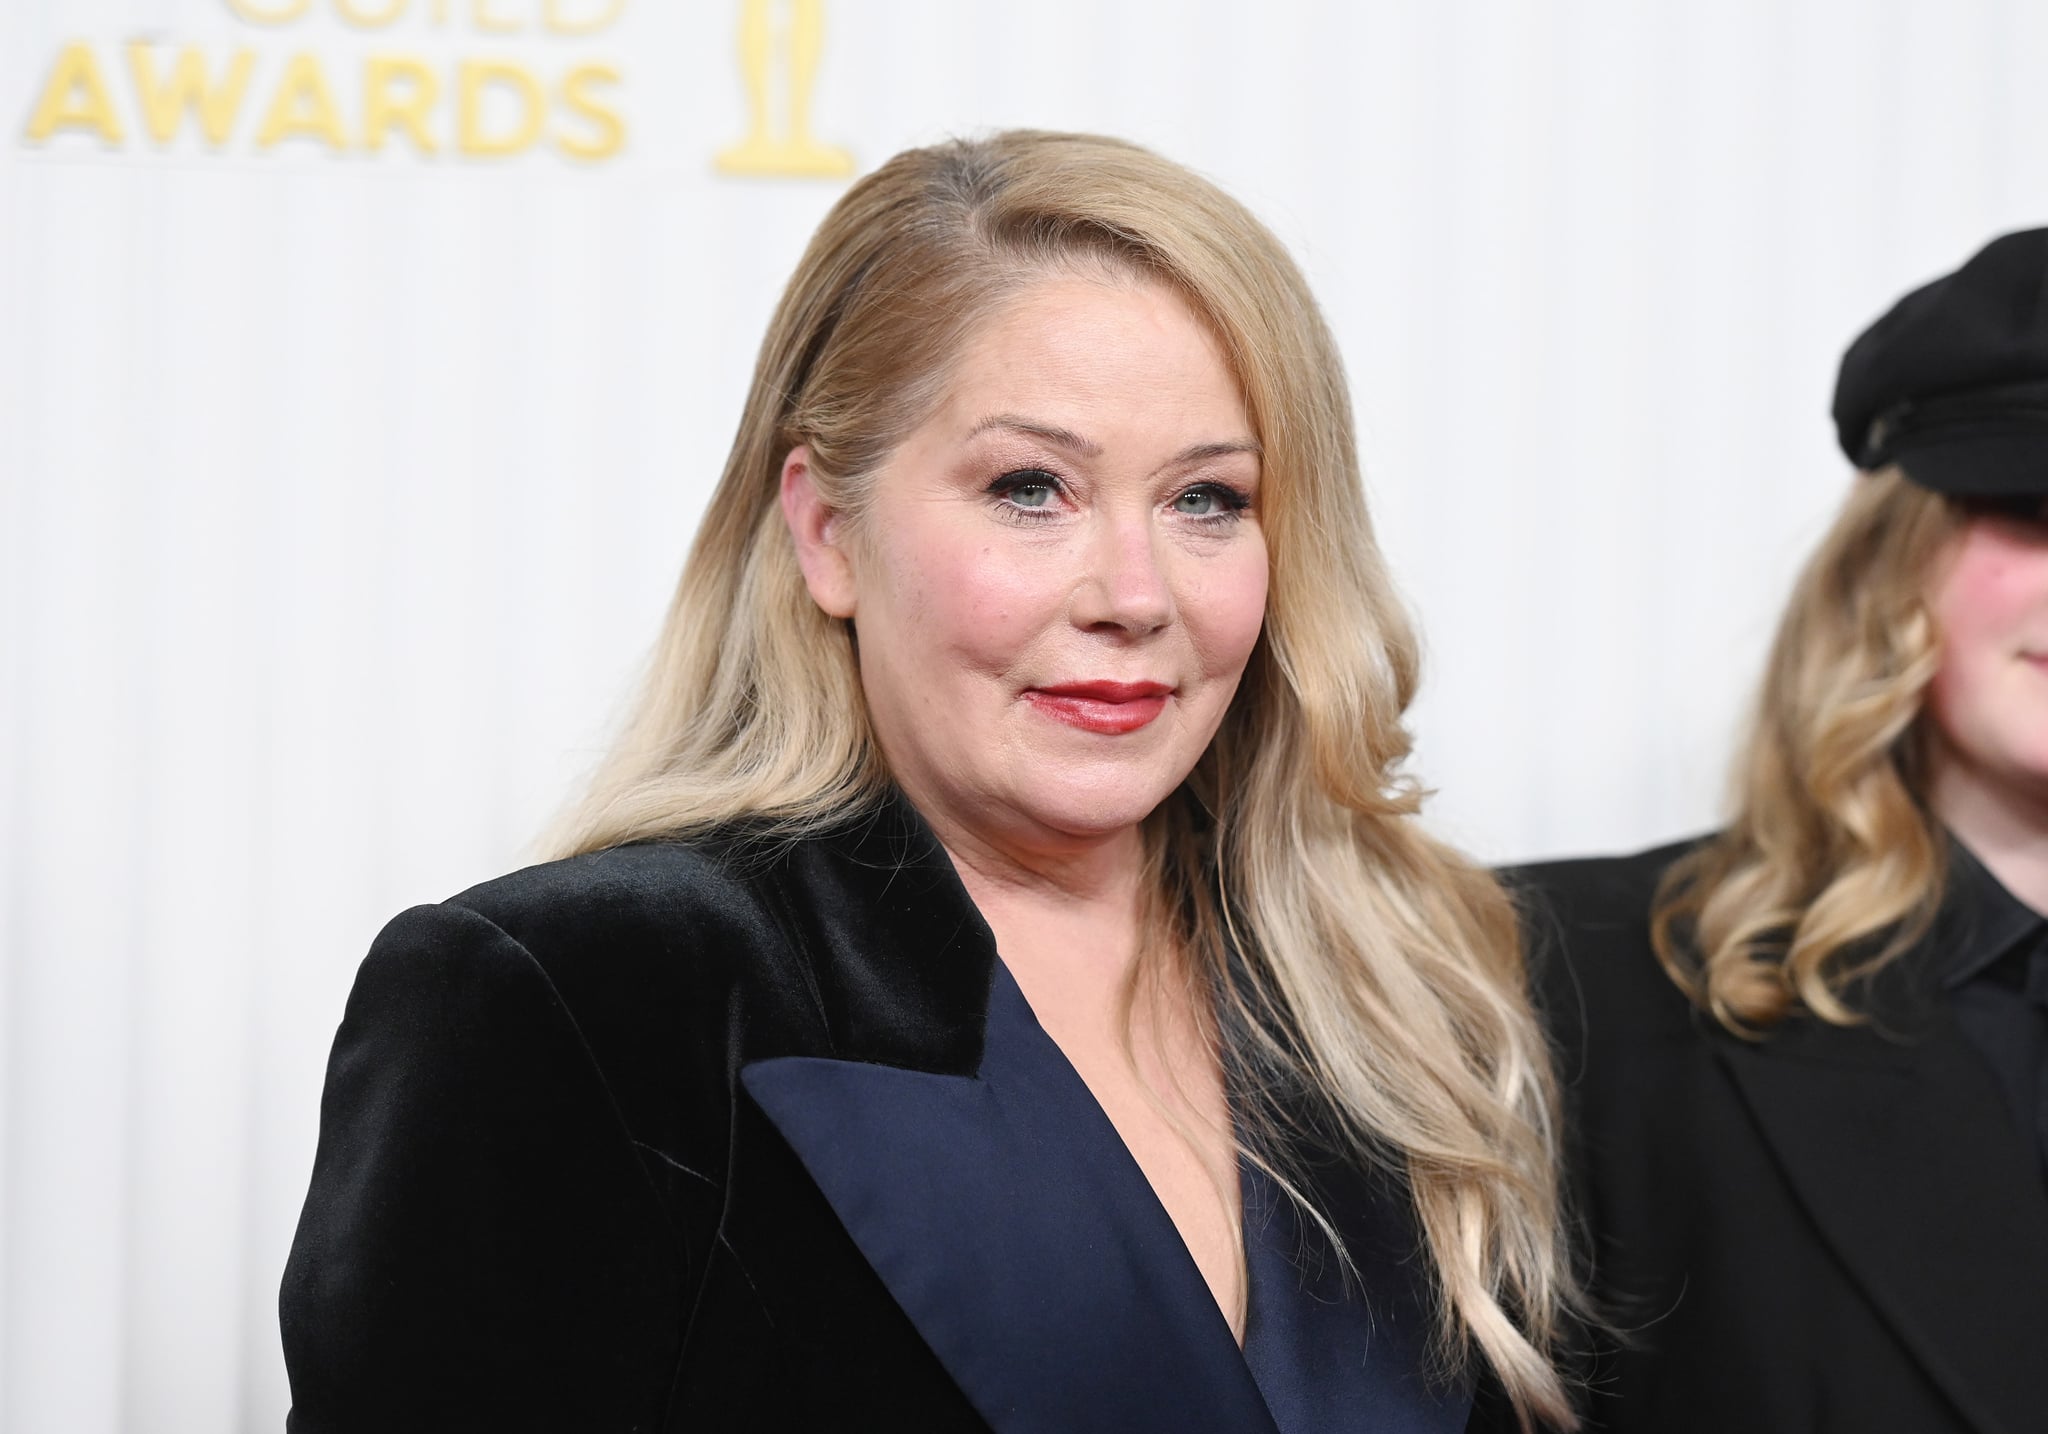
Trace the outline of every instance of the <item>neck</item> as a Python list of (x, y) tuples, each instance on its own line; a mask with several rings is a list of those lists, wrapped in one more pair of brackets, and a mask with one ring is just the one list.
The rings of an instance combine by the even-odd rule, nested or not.
[(1946, 826), (2017, 899), (2039, 912), (2048, 913), (2048, 792), (2023, 786), (1976, 768), (1950, 753), (1937, 751), (1933, 759), (1929, 805)]
[(1134, 828), (1086, 843), (1029, 844), (1011, 841), (936, 817), (931, 825), (972, 897), (1001, 935), (1002, 914), (1014, 912), (1060, 912), (1071, 918), (1115, 924), (1136, 919), (1143, 866), (1142, 835)]
[(933, 805), (921, 804), (909, 793), (947, 853), (969, 895), (994, 934), (1002, 957), (1031, 998), (1046, 981), (1092, 997), (1120, 985), (1133, 968), (1141, 944), (1139, 926), (1143, 903), (1144, 844), (1139, 827), (1081, 837), (979, 823)]
[(1003, 900), (1037, 900), (1092, 907), (1123, 904), (1137, 891), (1143, 864), (1142, 836), (1135, 828), (1080, 845), (1039, 846), (1010, 843), (963, 826), (933, 819), (932, 827), (973, 893), (986, 892)]

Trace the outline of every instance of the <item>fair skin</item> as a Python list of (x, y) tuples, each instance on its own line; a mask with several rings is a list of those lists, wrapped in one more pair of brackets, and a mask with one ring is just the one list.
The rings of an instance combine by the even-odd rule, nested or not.
[(1937, 815), (2013, 894), (2037, 910), (2048, 912), (2048, 501), (2027, 510), (1972, 514), (1946, 557), (1931, 595), (1932, 612), (1941, 635), (1939, 667), (1928, 694), (1931, 765), (1930, 802)]
[(1268, 563), (1258, 516), (1259, 454), (1236, 378), (1209, 329), (1165, 287), (1121, 274), (1087, 270), (1048, 276), (986, 319), (959, 355), (944, 401), (881, 466), (857, 527), (822, 501), (802, 446), (783, 465), (782, 502), (812, 598), (830, 615), (853, 620), (870, 719), (892, 773), (944, 845), (1033, 1011), (1100, 1103), (1171, 1217), (1234, 1331), (1242, 1337), (1244, 1281), (1235, 1144), (1205, 1007), (1183, 981), (1138, 982), (1128, 1032), (1119, 1015), (1149, 933), (1142, 929), (1141, 822), (1180, 785), (1214, 737), (1261, 631)]

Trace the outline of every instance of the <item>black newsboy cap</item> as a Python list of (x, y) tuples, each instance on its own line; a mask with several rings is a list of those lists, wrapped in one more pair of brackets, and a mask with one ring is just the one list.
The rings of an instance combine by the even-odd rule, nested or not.
[(2032, 229), (1998, 237), (1956, 271), (1909, 293), (1851, 344), (1842, 361), (1832, 410), (1840, 442), (1853, 463), (1867, 471), (1895, 462), (1922, 487), (1960, 496), (1994, 498), (2048, 496), (2048, 229)]

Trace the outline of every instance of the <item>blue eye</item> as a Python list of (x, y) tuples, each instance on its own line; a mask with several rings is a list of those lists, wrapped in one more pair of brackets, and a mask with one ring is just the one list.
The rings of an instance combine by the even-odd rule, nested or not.
[(989, 490), (1015, 507), (1033, 511), (1043, 510), (1050, 506), (1061, 485), (1059, 479), (1051, 473), (1037, 469), (1025, 469), (1003, 474), (990, 485)]
[(1234, 514), (1244, 509), (1248, 502), (1244, 495), (1218, 484), (1206, 483), (1192, 486), (1178, 494), (1170, 501), (1173, 511), (1185, 515), (1200, 518), (1215, 518)]

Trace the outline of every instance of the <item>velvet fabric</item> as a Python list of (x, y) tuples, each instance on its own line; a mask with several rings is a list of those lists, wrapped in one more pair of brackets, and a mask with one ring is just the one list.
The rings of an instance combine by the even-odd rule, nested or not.
[(2032, 1147), (2015, 1128), (1990, 1065), (1960, 1032), (1939, 981), (1973, 913), (1949, 906), (1928, 937), (1857, 997), (1874, 1019), (1848, 1028), (1797, 1016), (1759, 1041), (1737, 1038), (1691, 1005), (1654, 959), (1648, 927), (1654, 889), (1682, 845), (1629, 857), (1534, 866), (1511, 878), (1524, 892), (1543, 1007), (1562, 1052), (1574, 1190), (1592, 1240), (1593, 1284), (1623, 1335), (1596, 1351), (1590, 1405), (1594, 1429), (1661, 1434), (1792, 1431), (1808, 1434), (2038, 1434), (2048, 1422), (2048, 1215)]
[(1362, 1279), (1351, 1293), (1267, 1194), (1248, 1208), (1253, 1363), (1248, 1364), (1141, 1171), (997, 960), (993, 939), (928, 829), (900, 799), (830, 836), (773, 845), (735, 833), (689, 843), (644, 843), (533, 868), (395, 919), (365, 960), (334, 1045), (313, 1179), (280, 1295), (294, 1434), (366, 1431), (995, 1430), (1238, 1430), (1269, 1434), (1354, 1427), (1422, 1434), (1464, 1427), (1472, 1389), (1422, 1377), (1429, 1298), (1406, 1200), (1356, 1172), (1321, 1167), (1311, 1192), (1345, 1237)]

